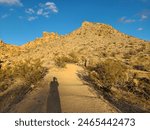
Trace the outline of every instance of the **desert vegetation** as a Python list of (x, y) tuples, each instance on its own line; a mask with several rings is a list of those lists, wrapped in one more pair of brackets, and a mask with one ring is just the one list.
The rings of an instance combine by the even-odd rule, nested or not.
[(0, 109), (1, 112), (4, 112), (10, 109), (11, 105), (18, 102), (23, 98), (26, 93), (33, 89), (36, 85), (45, 75), (47, 71), (48, 70), (44, 67), (42, 67), (42, 63), (40, 59), (26, 59), (28, 60), (15, 61), (8, 64), (9, 63), (2, 65), (2, 66), (0, 70)]
[(150, 95), (150, 74), (148, 73), (144, 75), (141, 71), (141, 75), (137, 75), (140, 73), (130, 68), (132, 67), (127, 66), (122, 62), (117, 60), (111, 59), (106, 59), (103, 61), (101, 61), (93, 66), (88, 66), (86, 69), (88, 73), (87, 76), (86, 81), (90, 83), (99, 93), (101, 95), (112, 104), (118, 108), (121, 112), (148, 112), (150, 109), (150, 101), (149, 103)]
[(67, 63), (77, 63), (79, 60), (76, 54), (72, 52), (72, 53), (67, 54), (69, 55), (63, 56), (58, 56), (54, 58), (54, 61), (56, 66), (61, 68), (65, 67)]
[(123, 87), (127, 79), (127, 75), (126, 74), (127, 68), (124, 64), (119, 61), (111, 59), (106, 59), (108, 60), (102, 61), (98, 63), (94, 66), (88, 66), (89, 74), (90, 77), (99, 88), (102, 88), (106, 90), (106, 91), (110, 91), (112, 87), (118, 87), (122, 86)]
[[(99, 92), (99, 96), (102, 95), (107, 100), (114, 105), (123, 112), (143, 112), (150, 111), (150, 61), (150, 42), (130, 36), (120, 32), (112, 27), (106, 24), (96, 23), (84, 22), (80, 28), (67, 35), (59, 35), (54, 33), (50, 33), (44, 32), (43, 37), (35, 39), (35, 40), (21, 46), (13, 46), (0, 41), (0, 106), (6, 106), (3, 104), (6, 99), (12, 95), (16, 93), (16, 95), (20, 93), (23, 95), (31, 89), (33, 85), (37, 83), (46, 73), (46, 69), (41, 64), (47, 65), (49, 68), (58, 66), (57, 67), (61, 68), (65, 67), (67, 63), (77, 64), (81, 66), (86, 70), (87, 74), (85, 79)], [(44, 63), (42, 63), (39, 59), (43, 59)], [(13, 96), (17, 98), (22, 99), (18, 96)], [(30, 60), (29, 57), (33, 57)], [(40, 58), (34, 61), (36, 58)], [(13, 101), (16, 98), (12, 98)]]

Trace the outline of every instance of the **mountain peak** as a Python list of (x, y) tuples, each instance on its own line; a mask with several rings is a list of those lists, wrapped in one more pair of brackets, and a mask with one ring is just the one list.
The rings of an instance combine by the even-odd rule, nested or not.
[(97, 26), (109, 27), (111, 28), (113, 27), (107, 24), (101, 23), (91, 22), (85, 21), (82, 23), (82, 27)]
[(93, 22), (84, 21), (82, 24), (82, 27), (90, 26), (94, 24)]
[(56, 33), (52, 32), (51, 33), (47, 32), (43, 32), (43, 38), (48, 39), (56, 39), (60, 36)]
[(97, 31), (97, 30), (101, 31), (105, 32), (103, 31), (110, 32), (115, 32), (115, 33), (119, 31), (117, 30), (110, 25), (102, 23), (98, 23), (92, 22), (84, 21), (82, 24), (81, 28), (84, 29), (89, 29), (87, 30), (91, 29), (90, 30), (92, 29), (92, 31)]

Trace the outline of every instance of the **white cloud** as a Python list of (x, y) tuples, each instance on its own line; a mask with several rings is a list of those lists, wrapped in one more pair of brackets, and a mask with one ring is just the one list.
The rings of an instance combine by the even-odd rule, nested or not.
[(56, 3), (50, 2), (46, 2), (45, 4), (46, 8), (51, 10), (52, 12), (57, 13), (58, 13), (58, 9), (55, 4)]
[(25, 13), (27, 14), (27, 17), (26, 17), (28, 21), (32, 21), (37, 19), (43, 16), (43, 17), (48, 18), (49, 18), (50, 15), (54, 13), (58, 13), (58, 9), (55, 3), (51, 2), (48, 2), (44, 3), (40, 3), (39, 5), (32, 8), (25, 9)]
[(31, 8), (29, 8), (24, 11), (28, 14), (34, 14), (36, 12)]
[[(118, 19), (118, 22), (124, 23), (128, 24), (126, 23), (133, 23), (141, 21), (142, 22), (149, 19), (150, 17), (150, 9), (145, 10), (147, 9), (144, 10), (138, 13), (131, 17), (134, 17), (134, 19), (132, 18), (128, 18), (125, 16), (122, 17)], [(149, 1), (150, 1), (150, 0), (149, 0)]]
[(124, 16), (125, 17), (121, 17), (118, 21), (124, 23), (133, 23), (137, 21), (134, 19), (128, 19)]
[(140, 20), (138, 21), (143, 21), (149, 18), (149, 16), (144, 14), (143, 13), (140, 17)]
[(39, 9), (37, 12), (38, 15), (42, 15), (43, 13), (43, 9)]
[(28, 21), (32, 21), (37, 19), (39, 17), (33, 16), (29, 17), (28, 16)]
[(49, 16), (49, 12), (44, 12), (43, 15), (44, 17), (48, 18)]
[(10, 15), (7, 14), (5, 14), (0, 17), (3, 19), (4, 19), (8, 17)]
[(49, 17), (49, 16), (51, 12), (54, 13), (58, 13), (58, 9), (55, 3), (51, 2), (46, 2), (45, 4), (41, 3), (39, 5), (40, 8), (37, 12), (38, 15), (41, 15), (45, 17)]
[(139, 17), (139, 21), (143, 21), (149, 19), (150, 17), (150, 9), (145, 10), (147, 9), (144, 10), (141, 12), (137, 14), (140, 18)]
[(142, 14), (141, 19), (143, 19), (143, 20), (148, 18), (148, 16), (144, 15), (143, 16)]
[(37, 15), (41, 15), (47, 18), (49, 17), (50, 12), (43, 9), (39, 9), (37, 12)]
[(137, 21), (134, 19), (127, 19), (123, 22), (128, 23), (133, 23)]
[(0, 4), (4, 4), (11, 5), (23, 6), (23, 5), (20, 0), (0, 0)]
[(141, 28), (137, 28), (138, 32), (139, 31), (145, 30), (144, 29), (140, 27)]

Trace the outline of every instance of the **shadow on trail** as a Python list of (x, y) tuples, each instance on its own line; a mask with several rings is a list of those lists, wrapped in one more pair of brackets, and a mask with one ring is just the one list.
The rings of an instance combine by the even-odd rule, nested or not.
[(62, 112), (61, 109), (60, 99), (59, 92), (58, 88), (59, 84), (56, 77), (53, 77), (53, 81), (50, 82), (50, 88), (48, 97), (47, 102), (47, 112), (50, 113), (61, 113)]

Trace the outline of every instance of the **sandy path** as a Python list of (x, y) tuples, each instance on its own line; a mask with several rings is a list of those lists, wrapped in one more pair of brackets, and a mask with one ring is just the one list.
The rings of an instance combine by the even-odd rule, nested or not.
[[(78, 78), (77, 73), (79, 71), (80, 71), (84, 70), (80, 67), (76, 65), (70, 64), (69, 63), (65, 69), (57, 69), (51, 70), (39, 84), (39, 86), (31, 92), (25, 96), (25, 98), (19, 103), (14, 106), (10, 111), (11, 112), (116, 112), (115, 108), (111, 106), (108, 102), (101, 98), (98, 98), (94, 90), (90, 88), (90, 87), (86, 85)], [(49, 84), (53, 77), (56, 77), (58, 81), (59, 85), (58, 89), (54, 88), (55, 90), (50, 89)]]

